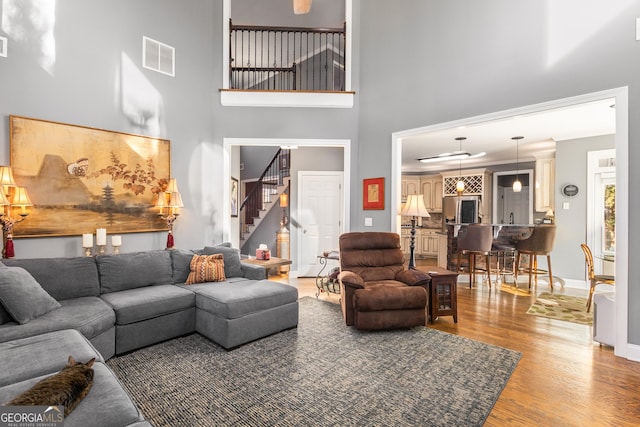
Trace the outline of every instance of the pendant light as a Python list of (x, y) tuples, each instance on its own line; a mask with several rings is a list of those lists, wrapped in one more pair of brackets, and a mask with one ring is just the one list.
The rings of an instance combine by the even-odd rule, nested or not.
[(519, 179), (519, 150), (518, 152), (519, 140), (520, 140), (524, 138), (523, 136), (516, 136), (511, 138), (516, 142), (516, 179), (513, 183), (513, 191), (517, 193), (521, 191), (522, 189), (522, 184)]
[(312, 0), (293, 0), (293, 4), (294, 14), (298, 15), (301, 14), (305, 14), (309, 13), (311, 8)]
[[(465, 184), (463, 180), (462, 181), (461, 170), (461, 157), (459, 160), (459, 178), (457, 183), (456, 184), (456, 192), (460, 195), (464, 192), (465, 188)], [(462, 141), (466, 140), (466, 137), (458, 137), (454, 139), (459, 142), (459, 151), (461, 154), (462, 150), (461, 147)]]

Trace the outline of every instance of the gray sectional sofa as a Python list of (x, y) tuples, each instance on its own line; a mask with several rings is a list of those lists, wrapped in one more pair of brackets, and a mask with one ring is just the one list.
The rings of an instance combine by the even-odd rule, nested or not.
[[(266, 280), (266, 270), (259, 266), (241, 263), (238, 251), (227, 246), (211, 246), (197, 251), (163, 250), (91, 257), (1, 260), (0, 272), (0, 359), (12, 365), (25, 365), (15, 375), (8, 371), (0, 375), (0, 403), (8, 401), (16, 391), (36, 382), (41, 376), (55, 372), (63, 367), (70, 353), (78, 360), (83, 360), (93, 351), (99, 354), (96, 380), (117, 385), (117, 381), (103, 362), (113, 356), (186, 334), (198, 332), (225, 348), (231, 348), (298, 325), (298, 290), (292, 286)], [(211, 283), (185, 284), (194, 254), (218, 254), (224, 255), (225, 281)], [(114, 412), (131, 414), (123, 421), (119, 419), (94, 425), (135, 425), (144, 418), (127, 410), (130, 399), (120, 386), (120, 396), (114, 400)], [(25, 280), (13, 295), (9, 289), (13, 286), (2, 269), (15, 273), (20, 280)], [(70, 344), (46, 355), (46, 343), (53, 341)], [(90, 409), (91, 402), (88, 398), (70, 415)], [(20, 296), (19, 291), (30, 291), (28, 299)], [(24, 316), (33, 318), (25, 322), (19, 322)], [(30, 371), (29, 365), (41, 366)], [(80, 355), (73, 354), (77, 347)]]

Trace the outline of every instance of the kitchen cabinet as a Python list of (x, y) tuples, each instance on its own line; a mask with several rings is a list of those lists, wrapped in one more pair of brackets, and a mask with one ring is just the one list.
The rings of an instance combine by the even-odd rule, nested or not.
[(551, 157), (544, 158), (536, 158), (535, 175), (535, 210), (538, 212), (545, 212), (550, 209), (555, 210), (554, 205), (555, 169), (555, 158)]
[(492, 202), (492, 171), (484, 169), (472, 169), (462, 170), (462, 175), (457, 171), (443, 172), (443, 188), (444, 196), (457, 196), (456, 187), (458, 180), (462, 179), (465, 184), (465, 189), (462, 196), (481, 196), (479, 208), (479, 215), (481, 222), (486, 223), (491, 222)]
[(423, 176), (420, 182), (421, 194), (423, 194), (425, 206), (429, 212), (442, 212), (443, 183), (441, 175), (430, 175), (428, 176)]
[[(439, 229), (425, 229), (417, 228), (416, 231), (414, 247), (414, 255), (417, 257), (438, 257), (439, 246), (438, 233)], [(401, 248), (404, 254), (408, 256), (410, 253), (411, 231), (410, 227), (401, 229)]]
[(433, 257), (437, 257), (438, 253), (438, 234), (434, 231), (422, 230), (421, 237), (421, 255), (426, 256)]
[(408, 195), (416, 194), (420, 194), (420, 177), (416, 175), (417, 176), (412, 176), (408, 175), (402, 176), (401, 183), (401, 196), (402, 202), (405, 202)]
[[(410, 253), (411, 232), (411, 228), (403, 228), (401, 231), (401, 249), (404, 254), (409, 255)], [(418, 256), (422, 250), (421, 245), (421, 229), (416, 229), (414, 253), (415, 256)]]

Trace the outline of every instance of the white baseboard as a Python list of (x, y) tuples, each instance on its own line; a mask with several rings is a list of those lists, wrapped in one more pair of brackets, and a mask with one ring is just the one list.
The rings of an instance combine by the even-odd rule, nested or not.
[(627, 344), (627, 347), (626, 358), (633, 361), (640, 362), (640, 345), (632, 344)]

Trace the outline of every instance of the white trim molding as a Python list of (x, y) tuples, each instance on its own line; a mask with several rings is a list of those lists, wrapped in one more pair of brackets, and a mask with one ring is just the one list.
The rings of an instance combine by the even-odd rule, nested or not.
[[(615, 98), (616, 112), (616, 129), (615, 138), (616, 160), (616, 211), (621, 213), (616, 218), (616, 260), (615, 264), (616, 290), (616, 322), (615, 355), (640, 362), (640, 345), (631, 344), (628, 339), (629, 239), (629, 179), (629, 115), (628, 86), (611, 89), (497, 112), (392, 133), (391, 139), (392, 160), (391, 177), (391, 212), (398, 212), (401, 201), (401, 179), (402, 139), (410, 136), (463, 126), (469, 126), (489, 121), (502, 119), (585, 103)], [(400, 215), (391, 215), (391, 229), (400, 232)]]
[(229, 21), (231, 17), (231, 0), (223, 0), (222, 29), (222, 88), (220, 92), (220, 101), (222, 106), (291, 107), (334, 108), (352, 108), (354, 104), (355, 92), (352, 91), (352, 74), (353, 4), (353, 0), (345, 0), (345, 18), (346, 22), (345, 47), (345, 92), (277, 91), (272, 92), (266, 91), (252, 91), (230, 90), (229, 73)]

